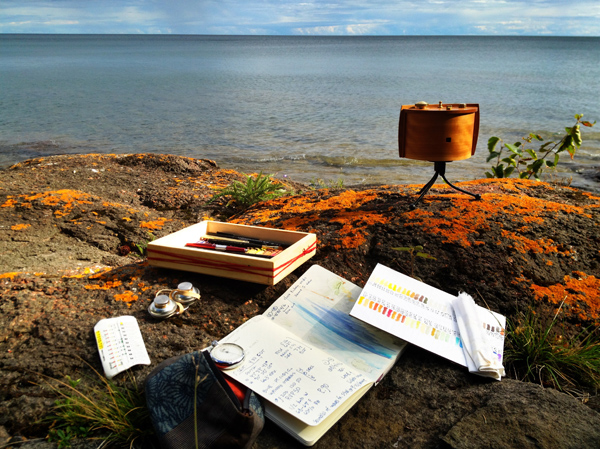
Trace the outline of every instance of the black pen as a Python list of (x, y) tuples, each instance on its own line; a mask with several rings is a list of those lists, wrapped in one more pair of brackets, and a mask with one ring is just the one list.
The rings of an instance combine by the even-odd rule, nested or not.
[(267, 245), (243, 239), (238, 239), (228, 238), (216, 236), (202, 236), (201, 239), (211, 243), (235, 245), (248, 248), (263, 248), (278, 249), (282, 247), (278, 245)]
[(233, 239), (242, 240), (267, 246), (277, 246), (275, 247), (287, 246), (280, 243), (262, 240), (250, 237), (236, 235), (234, 234), (222, 232), (218, 232), (214, 233), (206, 233), (209, 234), (231, 238)]

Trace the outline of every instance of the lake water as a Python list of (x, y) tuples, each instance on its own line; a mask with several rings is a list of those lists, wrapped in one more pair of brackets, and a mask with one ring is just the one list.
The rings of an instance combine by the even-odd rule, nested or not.
[[(512, 37), (306, 37), (86, 35), (0, 35), (0, 167), (41, 155), (83, 153), (168, 153), (216, 160), (220, 166), (243, 171), (286, 175), (302, 183), (317, 179), (353, 184), (426, 182), (433, 173), (432, 164), (398, 158), (397, 135), (400, 106), (420, 101), (480, 103), (481, 123), (477, 153), (469, 160), (448, 164), (447, 177), (451, 182), (485, 177), (488, 137), (495, 135), (512, 142), (534, 130), (549, 137), (574, 123), (573, 115), (582, 112), (587, 120), (600, 119), (600, 38)], [(564, 169), (574, 176), (573, 186), (585, 183), (572, 169), (600, 164), (600, 126), (583, 130), (584, 144), (572, 164), (563, 155)]]

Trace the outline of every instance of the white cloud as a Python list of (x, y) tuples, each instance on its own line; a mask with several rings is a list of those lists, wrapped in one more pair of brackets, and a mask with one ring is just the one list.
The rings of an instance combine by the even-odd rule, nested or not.
[(60, 25), (74, 25), (79, 23), (79, 21), (75, 20), (51, 20), (42, 22), (40, 22), (44, 25), (49, 25), (53, 26)]
[(197, 34), (209, 33), (230, 34), (500, 34), (547, 34), (600, 35), (600, 3), (576, 3), (566, 0), (308, 0), (298, 2), (291, 0), (98, 0), (94, 1), (68, 0), (35, 0), (28, 2), (17, 0), (3, 0), (0, 12), (0, 30), (6, 32), (168, 33)]
[(368, 35), (376, 33), (377, 29), (382, 25), (370, 23), (372, 24), (360, 24), (338, 25), (322, 26), (299, 28), (293, 29), (294, 34), (307, 35)]

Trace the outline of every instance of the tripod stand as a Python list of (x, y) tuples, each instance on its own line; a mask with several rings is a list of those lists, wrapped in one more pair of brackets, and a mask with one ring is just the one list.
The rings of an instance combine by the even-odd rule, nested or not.
[(456, 190), (466, 194), (472, 196), (477, 200), (481, 200), (481, 196), (478, 194), (474, 194), (455, 186), (447, 180), (445, 176), (446, 162), (444, 161), (434, 161), (434, 168), (435, 172), (433, 177), (430, 180), (418, 193), (419, 198), (410, 205), (410, 209), (413, 210), (417, 207), (417, 205), (434, 184), (438, 177), (441, 176), (444, 181), (451, 187)]

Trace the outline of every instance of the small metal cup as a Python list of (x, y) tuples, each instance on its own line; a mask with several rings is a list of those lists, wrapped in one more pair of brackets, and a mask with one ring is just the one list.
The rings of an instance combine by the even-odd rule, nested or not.
[(183, 306), (179, 304), (172, 300), (169, 296), (165, 295), (157, 295), (153, 301), (149, 306), (148, 311), (152, 317), (162, 319), (168, 318), (183, 312)]
[(189, 282), (183, 282), (178, 285), (177, 289), (173, 290), (169, 295), (172, 300), (185, 306), (189, 306), (193, 302), (200, 299), (200, 293), (199, 289), (195, 287)]

